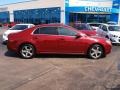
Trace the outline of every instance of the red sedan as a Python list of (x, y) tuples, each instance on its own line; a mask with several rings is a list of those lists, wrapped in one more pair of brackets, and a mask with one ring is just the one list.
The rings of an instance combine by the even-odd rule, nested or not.
[(10, 34), (8, 37), (8, 41), (7, 45), (8, 49), (16, 52), (20, 54), (19, 55), (23, 58), (27, 58), (26, 59), (32, 58), (35, 54), (45, 53), (52, 54), (83, 54), (89, 56), (90, 58), (97, 59), (104, 56), (109, 53), (111, 52), (111, 43), (110, 41), (100, 37), (92, 37), (88, 36), (81, 32), (69, 26), (61, 24), (45, 24), (43, 25), (39, 25), (32, 28), (30, 28), (18, 33)]

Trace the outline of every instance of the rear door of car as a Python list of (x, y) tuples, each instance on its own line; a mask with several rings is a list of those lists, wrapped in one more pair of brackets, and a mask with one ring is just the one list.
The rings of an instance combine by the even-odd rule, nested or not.
[(102, 36), (105, 37), (107, 36), (108, 32), (107, 26), (105, 25), (103, 25), (101, 29), (104, 30), (102, 32)]
[(103, 32), (102, 28), (101, 30), (102, 26), (101, 24), (97, 30), (97, 34), (100, 36), (102, 36), (102, 30)]
[(37, 48), (39, 51), (40, 52), (52, 52), (50, 53), (54, 52), (52, 53), (58, 52), (58, 38), (59, 38), (58, 34), (57, 27), (49, 26), (47, 27), (41, 27), (36, 29), (34, 33), (33, 38), (35, 40)]

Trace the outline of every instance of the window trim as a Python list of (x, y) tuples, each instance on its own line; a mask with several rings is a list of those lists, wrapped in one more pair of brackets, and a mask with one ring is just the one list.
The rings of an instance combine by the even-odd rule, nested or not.
[[(102, 28), (103, 31), (107, 32), (108, 30), (107, 26), (105, 25), (103, 25)], [(103, 27), (106, 27), (107, 30), (103, 30)]]
[[(37, 28), (49, 27), (47, 26), (38, 26), (40, 27), (36, 27), (31, 34), (32, 35), (48, 35), (61, 36), (66, 36), (70, 37), (74, 37), (76, 36), (64, 35), (60, 35), (58, 31), (58, 35), (50, 34), (34, 34), (35, 30), (39, 29)], [(56, 27), (61, 28), (62, 27), (63, 28), (67, 28), (63, 26), (57, 26)], [(54, 27), (56, 26), (49, 26), (50, 27)], [(75, 31), (73, 31), (77, 33), (79, 32)]]
[[(69, 28), (63, 27), (57, 27), (59, 28), (63, 28), (67, 29)], [(61, 35), (64, 36), (73, 36), (71, 35)], [(77, 32), (75, 30), (74, 32), (77, 34)], [(58, 35), (60, 35), (59, 32), (58, 30)], [(70, 31), (72, 31), (71, 29)]]
[[(41, 26), (36, 28), (35, 28), (32, 33), (32, 35), (54, 35), (56, 34), (35, 34), (34, 33), (38, 28), (51, 27), (56, 27), (54, 26)], [(56, 35), (59, 35), (59, 33), (57, 34)]]

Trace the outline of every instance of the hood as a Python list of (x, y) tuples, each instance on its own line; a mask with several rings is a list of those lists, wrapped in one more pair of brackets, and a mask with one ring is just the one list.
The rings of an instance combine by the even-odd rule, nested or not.
[(4, 34), (8, 34), (7, 35), (12, 33), (16, 33), (21, 31), (23, 30), (8, 30), (4, 32)]
[(95, 36), (90, 36), (90, 39), (96, 41), (94, 42), (102, 41), (106, 41), (107, 39), (103, 37)]
[(116, 35), (116, 36), (120, 36), (120, 31), (109, 31), (109, 34)]
[(94, 30), (79, 30), (89, 36), (95, 36), (96, 35), (96, 31)]

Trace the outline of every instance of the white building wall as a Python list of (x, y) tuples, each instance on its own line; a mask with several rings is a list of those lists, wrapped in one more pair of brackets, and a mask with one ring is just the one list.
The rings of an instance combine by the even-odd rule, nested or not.
[(10, 4), (8, 5), (4, 5), (0, 6), (0, 12), (2, 12), (3, 10), (2, 11), (2, 7), (4, 10), (6, 7), (6, 10), (3, 11), (10, 11), (8, 12), (10, 12), (10, 21), (11, 21), (15, 20), (12, 18), (14, 18), (13, 13), (14, 10), (20, 10), (29, 9), (44, 8), (57, 7), (61, 7), (61, 12), (62, 10), (61, 15), (61, 23), (65, 23), (65, 9), (64, 0), (30, 0), (32, 1), (28, 1), (19, 3)]

